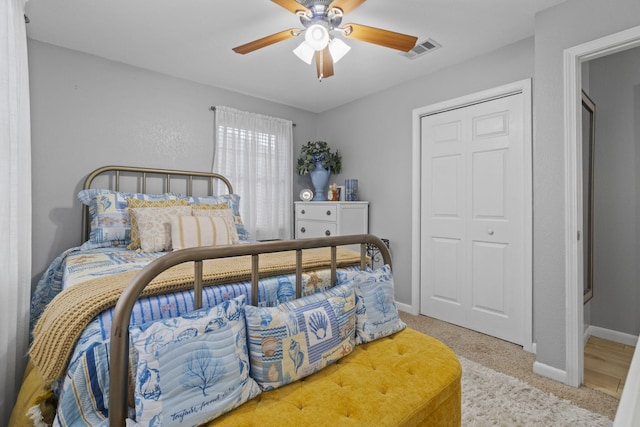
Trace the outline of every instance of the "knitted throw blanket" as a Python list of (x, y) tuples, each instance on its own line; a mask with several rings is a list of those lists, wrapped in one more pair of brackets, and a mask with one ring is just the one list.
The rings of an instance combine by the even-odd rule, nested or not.
[[(63, 376), (77, 340), (88, 323), (101, 312), (115, 306), (121, 293), (138, 271), (131, 271), (97, 278), (64, 290), (53, 299), (42, 314), (33, 331), (33, 341), (29, 354), (43, 381), (48, 384)], [(251, 280), (251, 256), (242, 257), (216, 259), (203, 262), (203, 283), (207, 286)], [(159, 275), (142, 291), (141, 296), (147, 296), (192, 289), (194, 267), (192, 261), (170, 268)], [(295, 251), (264, 254), (260, 256), (260, 278), (295, 272)], [(303, 270), (330, 267), (330, 253), (328, 248), (304, 250), (303, 261)], [(337, 247), (337, 259), (339, 267), (358, 265), (360, 261), (360, 253)]]

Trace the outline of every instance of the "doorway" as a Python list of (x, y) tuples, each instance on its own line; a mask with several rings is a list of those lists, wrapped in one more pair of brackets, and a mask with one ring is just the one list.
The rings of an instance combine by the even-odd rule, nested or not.
[(584, 273), (583, 262), (584, 244), (577, 234), (583, 230), (581, 178), (582, 180), (582, 153), (581, 149), (582, 139), (582, 104), (581, 100), (582, 82), (581, 66), (584, 62), (632, 48), (640, 45), (640, 27), (636, 27), (565, 50), (564, 60), (565, 80), (565, 148), (567, 155), (567, 172), (565, 176), (565, 188), (567, 196), (567, 207), (565, 220), (566, 258), (567, 272), (566, 287), (567, 302), (566, 323), (566, 383), (576, 387), (583, 383), (584, 363), (583, 343), (584, 299)]
[(531, 254), (532, 250), (531, 203), (531, 80), (525, 80), (464, 97), (414, 110), (414, 209), (413, 266), (412, 301), (420, 305), (415, 311), (520, 344), (526, 351), (532, 351), (532, 305)]

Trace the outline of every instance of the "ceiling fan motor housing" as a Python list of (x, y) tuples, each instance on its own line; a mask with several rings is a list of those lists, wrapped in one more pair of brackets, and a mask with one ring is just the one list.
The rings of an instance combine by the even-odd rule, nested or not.
[(299, 1), (300, 4), (307, 8), (307, 12), (299, 12), (298, 14), (301, 22), (304, 27), (307, 28), (315, 24), (323, 25), (329, 31), (333, 30), (339, 27), (342, 21), (343, 15), (341, 10), (337, 8), (330, 8), (329, 6), (334, 1), (327, 1), (323, 0), (319, 1)]

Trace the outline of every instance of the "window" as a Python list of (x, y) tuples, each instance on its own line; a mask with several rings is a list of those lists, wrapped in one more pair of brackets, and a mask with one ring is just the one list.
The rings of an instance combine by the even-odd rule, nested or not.
[(224, 175), (231, 181), (235, 193), (240, 196), (240, 213), (244, 223), (251, 236), (257, 240), (272, 239), (291, 239), (292, 205), (292, 173), (293, 169), (292, 150), (292, 121), (244, 112), (227, 107), (218, 106), (215, 110), (215, 142), (213, 171)]

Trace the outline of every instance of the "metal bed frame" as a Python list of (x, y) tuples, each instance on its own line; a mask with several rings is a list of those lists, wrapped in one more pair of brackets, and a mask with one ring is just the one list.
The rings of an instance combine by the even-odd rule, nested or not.
[[(194, 189), (194, 181), (204, 181), (208, 183), (208, 190), (206, 195), (210, 196), (214, 194), (214, 183), (217, 179), (225, 184), (229, 195), (233, 193), (233, 188), (229, 180), (225, 177), (219, 174), (211, 172), (201, 172), (151, 168), (145, 168), (125, 166), (115, 166), (111, 165), (102, 167), (95, 170), (88, 175), (84, 182), (83, 189), (87, 189), (94, 188), (93, 185), (95, 178), (106, 176), (112, 178), (109, 182), (108, 189), (115, 191), (121, 191), (121, 186), (120, 179), (123, 174), (137, 178), (138, 183), (138, 187), (132, 190), (135, 192), (146, 193), (147, 187), (147, 179), (151, 176), (163, 179), (164, 192), (171, 192), (171, 186), (172, 178), (186, 183), (186, 195), (191, 197)], [(90, 222), (88, 206), (82, 204), (82, 243), (88, 239), (90, 231)]]
[[(194, 262), (194, 309), (202, 308), (203, 276), (203, 261), (211, 259), (251, 256), (252, 278), (251, 302), (257, 305), (260, 254), (295, 251), (296, 271), (296, 299), (301, 296), (303, 250), (330, 247), (331, 285), (335, 286), (337, 265), (337, 247), (360, 244), (360, 268), (365, 269), (372, 249), (383, 262), (391, 266), (391, 257), (387, 244), (377, 237), (370, 234), (356, 235), (292, 240), (270, 241), (228, 246), (187, 248), (168, 253), (150, 263), (137, 273), (120, 296), (114, 310), (110, 340), (109, 405), (109, 427), (124, 426), (127, 417), (129, 329), (130, 316), (135, 302), (145, 287), (162, 272), (174, 266), (188, 262)], [(112, 184), (109, 189), (120, 192), (120, 178), (122, 174), (135, 177), (138, 183), (137, 192), (146, 193), (148, 176), (162, 177), (164, 192), (170, 192), (172, 178), (187, 180), (187, 195), (192, 195), (195, 180), (204, 180), (208, 182), (208, 195), (213, 195), (214, 181), (219, 180), (225, 184), (229, 194), (233, 193), (233, 187), (227, 178), (217, 173), (200, 172), (121, 166), (105, 166), (90, 173), (85, 180), (83, 189), (93, 188), (95, 178), (105, 175), (111, 178)], [(82, 228), (84, 242), (89, 236), (90, 226), (88, 206), (83, 205)]]
[(194, 309), (201, 308), (203, 260), (251, 255), (252, 260), (252, 292), (251, 302), (256, 305), (258, 292), (259, 258), (261, 254), (290, 251), (296, 251), (296, 299), (301, 295), (302, 257), (304, 249), (331, 247), (331, 277), (332, 287), (336, 282), (336, 256), (337, 246), (360, 244), (361, 268), (365, 268), (367, 261), (367, 246), (374, 245), (379, 250), (384, 262), (391, 266), (391, 256), (386, 246), (378, 237), (368, 234), (359, 235), (263, 242), (220, 247), (202, 247), (183, 249), (169, 253), (151, 262), (134, 277), (120, 297), (115, 307), (110, 340), (110, 354), (109, 423), (110, 427), (124, 427), (127, 415), (129, 338), (128, 331), (131, 312), (135, 301), (143, 290), (154, 278), (167, 269), (186, 262), (194, 262)]

